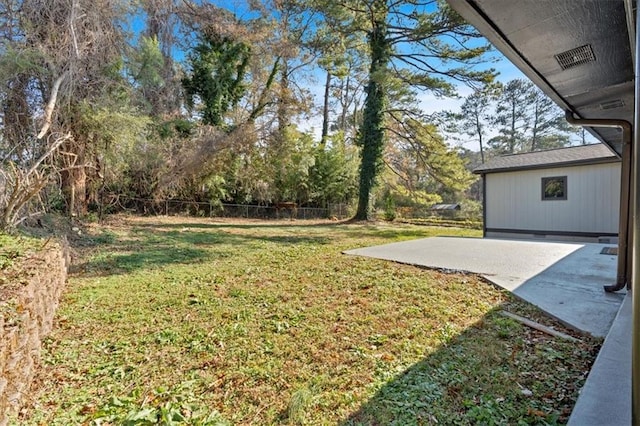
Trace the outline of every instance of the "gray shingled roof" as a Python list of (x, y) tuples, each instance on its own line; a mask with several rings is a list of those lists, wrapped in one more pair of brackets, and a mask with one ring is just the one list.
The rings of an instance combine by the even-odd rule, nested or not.
[(601, 143), (596, 144), (575, 146), (564, 148), (542, 151), (508, 155), (493, 158), (474, 169), (474, 173), (480, 174), (520, 170), (555, 167), (560, 166), (604, 163), (621, 161), (611, 150)]

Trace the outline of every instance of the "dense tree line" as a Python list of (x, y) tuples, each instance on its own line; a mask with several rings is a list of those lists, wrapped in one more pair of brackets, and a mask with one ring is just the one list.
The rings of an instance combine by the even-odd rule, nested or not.
[[(442, 96), (454, 95), (457, 82), (480, 88), (493, 81), (493, 70), (478, 68), (489, 47), (442, 1), (398, 0), (272, 0), (235, 2), (232, 10), (223, 2), (193, 2), (178, 0), (96, 0), (0, 0), (0, 227), (10, 227), (30, 216), (54, 209), (81, 217), (119, 197), (176, 198), (198, 201), (269, 204), (284, 201), (323, 207), (330, 203), (357, 203), (357, 219), (370, 219), (373, 207), (388, 202), (410, 205), (459, 200), (474, 179), (458, 152), (449, 147), (432, 118), (419, 110), (418, 93), (426, 91)], [(542, 102), (532, 150), (549, 145), (552, 136)], [(499, 143), (513, 150), (521, 146), (518, 126), (486, 143), (497, 150)], [(320, 135), (309, 129), (307, 122), (318, 122)]]

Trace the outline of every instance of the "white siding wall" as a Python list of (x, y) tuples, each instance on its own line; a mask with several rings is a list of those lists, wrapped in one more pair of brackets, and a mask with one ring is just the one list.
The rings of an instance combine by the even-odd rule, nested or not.
[[(617, 233), (620, 192), (620, 162), (603, 164), (486, 174), (486, 228), (546, 231), (605, 233)], [(541, 201), (541, 183), (542, 177), (567, 176), (567, 200)]]

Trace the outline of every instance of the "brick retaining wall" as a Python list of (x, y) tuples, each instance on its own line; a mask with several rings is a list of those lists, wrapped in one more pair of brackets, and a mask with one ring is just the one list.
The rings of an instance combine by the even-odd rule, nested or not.
[(65, 244), (49, 242), (46, 249), (25, 259), (26, 273), (19, 278), (20, 283), (10, 283), (9, 288), (0, 288), (0, 426), (5, 426), (8, 422), (7, 416), (19, 410), (25, 394), (28, 390), (40, 358), (41, 342), (51, 330), (54, 316), (66, 279), (68, 263), (68, 249)]

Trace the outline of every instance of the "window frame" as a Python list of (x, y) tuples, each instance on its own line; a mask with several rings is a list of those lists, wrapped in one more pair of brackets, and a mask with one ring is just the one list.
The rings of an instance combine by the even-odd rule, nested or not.
[[(558, 201), (567, 200), (568, 193), (567, 176), (566, 175), (562, 176), (557, 176), (541, 177), (541, 201)], [(564, 189), (562, 197), (551, 197), (546, 195), (545, 189), (550, 181), (557, 181), (557, 180), (561, 181)]]

